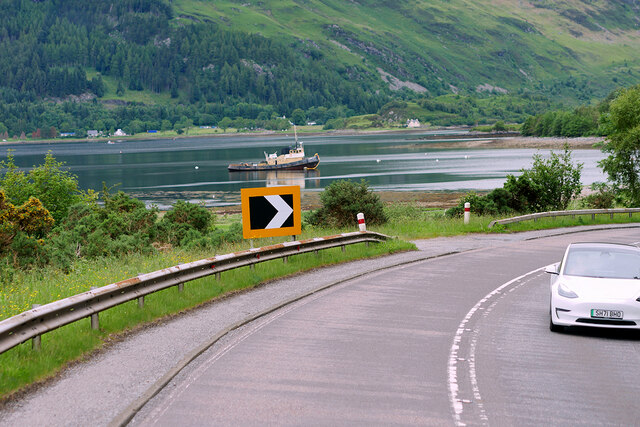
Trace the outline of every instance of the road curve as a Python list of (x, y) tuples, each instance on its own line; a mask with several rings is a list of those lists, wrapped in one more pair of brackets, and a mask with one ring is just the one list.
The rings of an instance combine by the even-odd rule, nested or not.
[(332, 425), (482, 425), (633, 424), (640, 414), (634, 403), (640, 389), (640, 374), (634, 368), (639, 360), (640, 343), (635, 334), (589, 333), (553, 334), (548, 329), (548, 279), (540, 268), (559, 260), (568, 242), (589, 240), (631, 243), (640, 241), (640, 230), (602, 231), (509, 243), (487, 249), (479, 249), (391, 268), (351, 280), (286, 307), (235, 331), (195, 360), (134, 418), (133, 425)]
[[(133, 402), (147, 399), (150, 389), (195, 348), (201, 347), (230, 325), (313, 290), (334, 284), (328, 291), (289, 306), (228, 335), (180, 373), (170, 385), (141, 411), (134, 423), (163, 423), (173, 416), (166, 395), (173, 389), (178, 400), (187, 395), (179, 391), (197, 369), (216, 380), (227, 381), (221, 389), (236, 393), (237, 401), (214, 398), (211, 389), (203, 389), (199, 400), (204, 413), (194, 410), (192, 419), (180, 418), (180, 424), (241, 424), (298, 423), (375, 424), (484, 424), (485, 418), (500, 426), (500, 420), (538, 420), (515, 415), (537, 413), (527, 400), (512, 400), (512, 380), (520, 376), (503, 368), (519, 363), (489, 363), (511, 357), (502, 347), (517, 353), (523, 331), (516, 327), (526, 318), (535, 317), (540, 339), (548, 338), (544, 308), (532, 300), (524, 311), (503, 314), (516, 318), (514, 324), (503, 325), (501, 310), (518, 306), (510, 297), (533, 287), (514, 283), (513, 291), (489, 299), (500, 303), (476, 310), (460, 333), (460, 324), (474, 306), (498, 287), (527, 272), (559, 259), (566, 242), (593, 239), (601, 240), (640, 241), (639, 226), (600, 226), (600, 231), (583, 233), (595, 227), (510, 234), (475, 235), (419, 241), (417, 251), (321, 269), (271, 283), (211, 304), (140, 331), (111, 346), (90, 360), (67, 369), (56, 379), (0, 407), (0, 426), (31, 425), (107, 425), (129, 411)], [(558, 346), (585, 338), (600, 344), (600, 336), (571, 334), (559, 336)], [(219, 399), (227, 403), (219, 419), (206, 412)], [(625, 342), (630, 350), (623, 355), (633, 361), (634, 342), (626, 337), (613, 342)], [(539, 281), (537, 292), (545, 292), (546, 278), (534, 278)], [(269, 382), (269, 374), (287, 380), (282, 383)], [(230, 418), (232, 412), (249, 414), (249, 418)], [(507, 376), (504, 384), (492, 382), (499, 374)], [(266, 390), (270, 396), (287, 396), (277, 399), (259, 397)], [(250, 406), (248, 398), (257, 398), (258, 407)], [(202, 362), (223, 349), (212, 362)], [(454, 365), (451, 356), (454, 346), (457, 350)], [(625, 385), (636, 380), (625, 375)], [(382, 267), (390, 270), (366, 274)], [(581, 350), (591, 352), (588, 342)], [(476, 400), (473, 386), (481, 392)], [(537, 293), (530, 298), (545, 299)], [(193, 382), (186, 390), (198, 388)], [(636, 417), (637, 411), (626, 411)]]

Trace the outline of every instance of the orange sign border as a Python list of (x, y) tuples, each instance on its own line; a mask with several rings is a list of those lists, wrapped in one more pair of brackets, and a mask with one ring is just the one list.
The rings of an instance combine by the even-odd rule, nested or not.
[[(242, 225), (243, 223), (243, 238), (247, 239), (278, 236), (297, 235), (301, 234), (301, 199), (299, 186), (278, 186), (274, 187), (246, 188), (241, 189)], [(268, 195), (293, 195), (293, 219), (294, 225), (291, 227), (284, 227), (273, 229), (266, 229), (252, 230), (250, 227), (250, 220), (249, 197), (267, 196)]]

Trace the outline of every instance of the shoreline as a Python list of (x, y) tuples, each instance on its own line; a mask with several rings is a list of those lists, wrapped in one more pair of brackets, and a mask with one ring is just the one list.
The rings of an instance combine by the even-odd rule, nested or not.
[[(489, 149), (510, 148), (563, 149), (565, 144), (571, 149), (598, 149), (596, 145), (604, 141), (604, 137), (581, 137), (573, 138), (551, 137), (532, 137), (516, 136), (506, 133), (504, 137), (493, 133), (471, 132), (467, 135), (459, 135), (465, 141), (454, 141), (430, 142), (427, 138), (415, 140), (414, 147), (421, 148), (485, 148)], [(239, 136), (244, 137), (293, 137), (295, 132), (289, 131), (282, 132), (274, 131), (263, 131), (259, 132), (243, 132), (205, 133), (194, 135), (162, 136), (151, 134), (141, 136), (86, 138), (63, 138), (35, 140), (0, 141), (0, 146), (7, 145), (24, 145), (99, 142), (105, 143), (110, 140), (140, 141), (172, 139), (177, 141), (185, 139), (200, 138), (215, 138)], [(348, 129), (324, 131), (320, 130), (299, 131), (298, 133), (301, 137), (308, 136), (350, 136), (388, 134), (405, 134), (410, 135), (441, 130), (446, 131), (465, 130), (465, 128), (422, 128), (418, 129), (380, 129), (358, 130)]]

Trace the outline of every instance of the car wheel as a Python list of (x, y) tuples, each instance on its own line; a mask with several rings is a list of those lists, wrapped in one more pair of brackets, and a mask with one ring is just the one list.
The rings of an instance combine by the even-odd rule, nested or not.
[(564, 327), (559, 325), (554, 324), (551, 318), (550, 319), (550, 324), (549, 322), (550, 331), (555, 332), (560, 332), (564, 331)]

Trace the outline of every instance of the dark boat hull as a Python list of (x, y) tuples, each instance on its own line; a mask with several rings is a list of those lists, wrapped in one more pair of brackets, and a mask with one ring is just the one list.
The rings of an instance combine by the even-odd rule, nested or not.
[(308, 157), (296, 162), (286, 163), (285, 164), (269, 165), (265, 163), (247, 163), (231, 164), (227, 167), (229, 171), (259, 171), (282, 170), (297, 170), (312, 169), (316, 168), (320, 160), (317, 154), (312, 157)]

